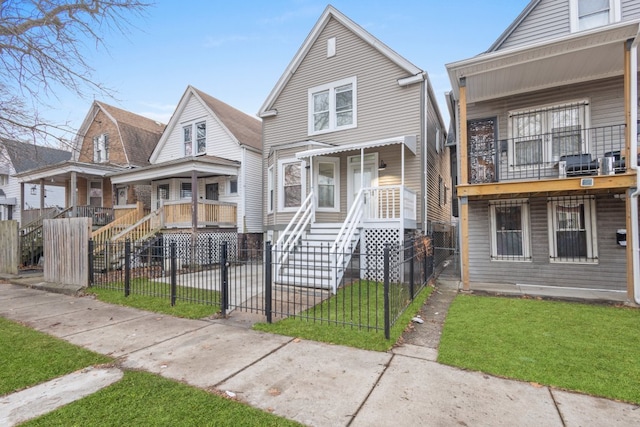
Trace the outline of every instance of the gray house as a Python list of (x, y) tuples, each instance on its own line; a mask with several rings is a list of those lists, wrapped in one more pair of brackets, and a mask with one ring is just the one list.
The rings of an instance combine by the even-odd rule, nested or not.
[[(348, 251), (360, 242), (362, 248), (372, 247), (379, 243), (404, 241), (405, 235), (430, 227), (431, 221), (451, 221), (449, 151), (445, 147), (446, 131), (427, 73), (402, 57), (333, 7), (328, 5), (258, 112), (263, 121), (264, 219), (266, 239), (275, 242), (277, 253), (284, 261), (295, 246), (324, 242), (338, 252)], [(321, 269), (314, 265), (307, 265), (308, 279), (318, 286), (335, 288), (340, 279), (331, 273), (323, 277), (313, 276)]]
[(533, 0), (485, 53), (446, 65), (452, 86), (450, 106), (456, 122), (456, 150), (458, 158), (457, 191), (460, 206), (462, 277), (464, 288), (473, 289), (476, 282), (561, 287), (617, 291), (638, 302), (640, 298), (638, 251), (638, 173), (637, 123), (638, 117), (638, 44), (640, 40), (640, 2), (627, 0), (606, 0), (598, 2), (578, 0)]

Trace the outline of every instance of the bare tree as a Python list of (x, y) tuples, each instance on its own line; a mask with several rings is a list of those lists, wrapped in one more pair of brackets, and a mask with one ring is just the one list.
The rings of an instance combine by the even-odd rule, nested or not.
[(112, 91), (93, 78), (93, 69), (83, 56), (82, 50), (89, 46), (97, 48), (106, 48), (104, 41), (107, 34), (112, 33), (126, 34), (131, 25), (130, 17), (142, 14), (149, 4), (136, 0), (0, 0), (0, 137), (15, 139), (31, 138), (35, 141), (45, 141), (53, 138), (61, 140), (61, 131), (72, 131), (66, 123), (52, 123), (41, 117), (39, 113), (42, 106), (51, 107), (50, 100), (55, 98), (57, 90), (67, 90), (82, 97), (88, 94), (112, 95)]

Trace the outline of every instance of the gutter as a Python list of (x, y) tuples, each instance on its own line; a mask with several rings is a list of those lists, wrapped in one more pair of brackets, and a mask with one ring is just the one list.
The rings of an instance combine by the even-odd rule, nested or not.
[(637, 162), (638, 154), (637, 126), (638, 108), (638, 81), (637, 77), (638, 69), (638, 46), (640, 42), (640, 29), (630, 45), (630, 73), (631, 77), (630, 86), (630, 116), (631, 114), (630, 127), (631, 149), (629, 161), (632, 169), (636, 171), (636, 189), (630, 194), (631, 204), (631, 221), (633, 269), (634, 302), (640, 305), (640, 254), (638, 201), (640, 194), (640, 173)]

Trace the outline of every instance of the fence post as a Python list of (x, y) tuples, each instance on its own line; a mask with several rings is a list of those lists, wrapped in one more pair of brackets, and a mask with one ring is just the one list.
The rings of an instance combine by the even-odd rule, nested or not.
[(174, 307), (176, 302), (177, 278), (177, 267), (176, 246), (176, 242), (174, 241), (170, 243), (170, 266), (171, 270), (170, 281), (170, 305)]
[(385, 339), (390, 339), (390, 287), (389, 278), (390, 274), (389, 249), (389, 243), (384, 243), (384, 263), (383, 265), (384, 271), (384, 327)]
[(226, 316), (226, 311), (228, 307), (228, 277), (227, 254), (227, 242), (220, 242), (220, 267), (221, 299), (221, 312), (222, 316)]
[(88, 271), (89, 275), (88, 280), (89, 286), (92, 286), (94, 283), (94, 247), (95, 243), (93, 239), (89, 239), (88, 246)]
[(129, 239), (126, 239), (124, 245), (125, 266), (124, 277), (124, 289), (125, 297), (128, 297), (130, 294), (130, 272), (131, 264), (130, 266), (131, 256), (131, 243)]
[(271, 241), (267, 241), (265, 245), (264, 263), (265, 275), (265, 298), (264, 303), (266, 319), (267, 323), (272, 323), (272, 246)]
[(413, 302), (414, 296), (415, 298), (414, 291), (414, 264), (415, 260), (414, 255), (415, 255), (414, 250), (414, 241), (412, 238), (409, 242), (410, 247), (409, 248), (410, 270), (409, 275), (410, 273), (410, 298)]

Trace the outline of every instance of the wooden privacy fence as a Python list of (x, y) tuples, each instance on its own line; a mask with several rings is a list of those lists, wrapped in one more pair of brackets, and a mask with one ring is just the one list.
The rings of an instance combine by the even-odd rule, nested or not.
[(18, 274), (19, 256), (19, 241), (18, 222), (14, 220), (7, 220), (5, 221), (0, 221), (0, 242), (3, 242), (0, 245), (0, 273), (7, 274)]
[(88, 243), (91, 236), (92, 222), (90, 218), (66, 218), (62, 219), (45, 220), (43, 224), (44, 258), (44, 277), (46, 282), (71, 284), (86, 287), (88, 283)]

